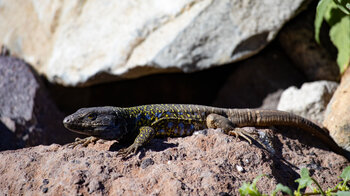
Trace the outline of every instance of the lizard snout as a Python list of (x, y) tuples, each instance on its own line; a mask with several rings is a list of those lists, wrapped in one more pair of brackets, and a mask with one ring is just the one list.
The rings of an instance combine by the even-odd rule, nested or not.
[(72, 120), (73, 119), (69, 117), (71, 116), (68, 116), (64, 118), (63, 121), (64, 126), (67, 127), (67, 125), (71, 124)]
[(70, 122), (70, 119), (67, 117), (65, 117), (63, 121), (64, 124), (66, 124)]

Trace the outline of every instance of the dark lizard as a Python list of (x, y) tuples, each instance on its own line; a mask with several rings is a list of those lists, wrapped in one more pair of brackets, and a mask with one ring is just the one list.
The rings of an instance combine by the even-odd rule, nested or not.
[(132, 140), (134, 141), (129, 147), (119, 150), (119, 153), (125, 157), (136, 153), (139, 148), (149, 142), (155, 136), (171, 136), (175, 137), (192, 135), (193, 131), (209, 128), (221, 128), (226, 134), (240, 136), (251, 142), (249, 138), (250, 135), (243, 130), (236, 127), (256, 126), (258, 127), (279, 125), (299, 128), (308, 132), (315, 136), (337, 153), (342, 154), (341, 148), (333, 141), (328, 132), (309, 120), (294, 114), (286, 112), (274, 110), (244, 109), (228, 109), (196, 105), (170, 104), (156, 104), (124, 108), (107, 106), (101, 107), (83, 108), (68, 116), (63, 120), (64, 126), (70, 130), (79, 133), (92, 136), (75, 142), (70, 145), (74, 147), (79, 144), (86, 146), (89, 142), (94, 142), (98, 139), (116, 140), (121, 143)]

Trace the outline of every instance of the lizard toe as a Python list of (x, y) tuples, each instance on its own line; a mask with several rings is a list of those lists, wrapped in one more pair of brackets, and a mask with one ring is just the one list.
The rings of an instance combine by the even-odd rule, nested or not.
[(117, 156), (122, 156), (123, 159), (125, 159), (129, 156), (135, 154), (136, 154), (137, 150), (138, 150), (138, 146), (137, 146), (133, 144), (134, 145), (132, 145), (127, 148), (126, 148), (119, 150)]
[(241, 128), (235, 128), (235, 129), (228, 132), (229, 136), (230, 135), (236, 136), (236, 138), (239, 136), (243, 138), (249, 142), (249, 144), (252, 144), (252, 142), (250, 138), (248, 137), (255, 138), (252, 135), (243, 129)]

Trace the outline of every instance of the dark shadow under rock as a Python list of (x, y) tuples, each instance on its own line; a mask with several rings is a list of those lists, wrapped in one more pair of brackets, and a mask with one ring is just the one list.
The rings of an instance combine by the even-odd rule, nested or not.
[(287, 88), (290, 86), (299, 86), (306, 80), (303, 74), (300, 73), (289, 60), (287, 56), (275, 45), (272, 45), (257, 55), (247, 60), (238, 63), (238, 68), (232, 72), (219, 92), (214, 104), (215, 106), (237, 108), (257, 108), (259, 107), (267, 109), (276, 109), (282, 90)]
[(107, 106), (105, 105), (124, 107), (148, 104), (171, 103), (181, 103), (192, 104), (213, 105), (223, 107), (238, 107), (236, 108), (250, 107), (276, 108), (281, 91), (291, 86), (300, 86), (306, 79), (293, 65), (277, 43), (271, 44), (259, 54), (244, 61), (210, 69), (199, 72), (187, 74), (182, 73), (170, 74), (152, 75), (136, 79), (121, 81), (81, 88), (64, 87), (47, 83), (48, 88), (59, 108), (67, 114), (73, 113), (78, 109), (82, 107)]
[(14, 132), (13, 132), (9, 129), (1, 122), (0, 123), (0, 151), (7, 150), (11, 150), (24, 147), (24, 143), (21, 141), (16, 139)]

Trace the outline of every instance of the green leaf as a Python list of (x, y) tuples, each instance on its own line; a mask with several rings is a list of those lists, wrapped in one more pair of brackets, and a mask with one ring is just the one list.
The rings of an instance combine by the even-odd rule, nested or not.
[(340, 10), (345, 13), (345, 14), (350, 15), (350, 1), (348, 0), (334, 0), (334, 1), (337, 5)]
[(249, 195), (252, 196), (260, 196), (262, 195), (258, 190), (256, 186), (257, 181), (263, 176), (265, 175), (260, 175), (254, 179), (252, 183), (253, 184), (246, 183), (244, 182), (243, 184), (239, 189), (240, 194), (243, 196)]
[(242, 186), (239, 189), (240, 195), (245, 196), (249, 196), (247, 195), (254, 196), (261, 196), (261, 194), (253, 184), (246, 183), (244, 182)]
[(293, 196), (293, 193), (291, 189), (290, 188), (279, 183), (276, 187), (272, 194), (274, 196), (278, 193), (277, 192), (281, 191), (288, 194), (288, 195)]
[(336, 3), (332, 1), (332, 2), (329, 3), (327, 9), (324, 14), (324, 18), (329, 25), (331, 27), (337, 23), (345, 16), (346, 16), (338, 7)]
[(350, 181), (350, 166), (349, 166), (345, 168), (340, 176), (344, 181), (346, 183), (349, 179)]
[(316, 12), (315, 23), (314, 21), (315, 31), (315, 38), (317, 42), (318, 43), (320, 44), (319, 36), (320, 30), (324, 16), (326, 12), (328, 9), (329, 4), (333, 3), (332, 2), (332, 0), (320, 0), (317, 6)]
[(348, 16), (344, 16), (339, 22), (332, 26), (331, 27), (330, 32), (330, 36), (331, 40), (336, 47), (338, 51), (337, 60), (341, 73), (343, 73), (345, 69), (349, 66), (350, 62), (350, 15)]
[[(342, 74), (349, 65), (350, 63), (350, 15), (347, 15), (342, 11), (338, 8), (344, 5), (350, 4), (342, 0), (335, 0), (327, 3), (327, 7), (323, 13), (323, 18), (326, 20), (330, 27), (330, 38), (332, 42), (338, 51), (337, 58), (337, 62), (341, 72)], [(316, 18), (315, 23), (316, 25)]]
[(300, 174), (301, 177), (294, 181), (299, 183), (298, 190), (299, 193), (300, 191), (300, 190), (306, 187), (311, 185), (313, 181), (312, 180), (310, 176), (309, 177), (309, 172), (306, 168), (302, 168)]

